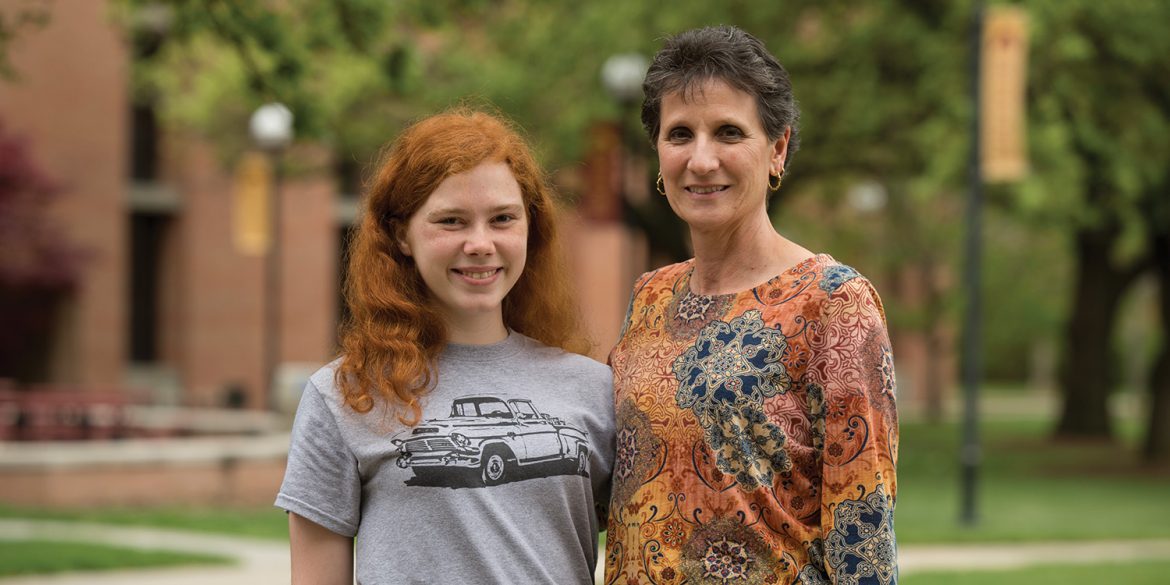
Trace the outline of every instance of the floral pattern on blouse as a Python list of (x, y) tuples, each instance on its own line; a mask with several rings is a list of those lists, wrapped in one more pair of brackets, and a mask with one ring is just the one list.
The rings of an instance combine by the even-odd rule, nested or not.
[(618, 449), (608, 527), (605, 583), (653, 583), (735, 584), (744, 583), (897, 583), (893, 514), (896, 491), (897, 422), (893, 360), (881, 301), (867, 279), (826, 255), (817, 255), (753, 289), (730, 295), (698, 296), (688, 287), (693, 260), (644, 274), (636, 283), (621, 337), (611, 353), (618, 419)]

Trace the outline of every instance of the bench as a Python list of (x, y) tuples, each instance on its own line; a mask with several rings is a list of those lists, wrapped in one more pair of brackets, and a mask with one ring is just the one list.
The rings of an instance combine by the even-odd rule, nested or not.
[(128, 398), (122, 393), (114, 391), (97, 391), (72, 387), (41, 384), (18, 390), (0, 386), (0, 440), (33, 441), (87, 440), (124, 438), (131, 433), (127, 414)]

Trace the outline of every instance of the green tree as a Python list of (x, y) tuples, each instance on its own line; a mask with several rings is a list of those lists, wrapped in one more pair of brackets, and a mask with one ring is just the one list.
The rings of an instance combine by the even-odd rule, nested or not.
[(1155, 269), (1160, 284), (1158, 301), (1162, 334), (1160, 348), (1154, 363), (1149, 382), (1150, 403), (1146, 434), (1143, 444), (1143, 455), (1146, 461), (1152, 463), (1165, 463), (1170, 460), (1170, 422), (1170, 225), (1170, 213), (1165, 208), (1169, 193), (1163, 188), (1162, 208), (1158, 214), (1158, 226), (1149, 241), (1155, 258)]
[[(890, 1), (864, 5), (837, 3), (811, 6), (798, 16), (793, 32), (773, 39), (794, 77), (798, 79), (805, 127), (804, 153), (794, 163), (795, 178), (829, 213), (812, 219), (810, 241), (824, 240), (824, 249), (836, 249), (879, 273), (888, 282), (887, 307), (894, 328), (917, 332), (928, 337), (926, 364), (933, 369), (913, 390), (925, 396), (931, 418), (941, 418), (944, 377), (940, 368), (942, 323), (952, 320), (957, 291), (945, 288), (939, 273), (958, 261), (957, 229), (969, 139), (964, 131), (971, 115), (968, 90), (966, 37), (970, 27), (969, 11), (961, 4)], [(865, 183), (880, 187), (887, 194), (885, 207), (866, 216), (851, 209), (849, 194)], [(908, 303), (906, 286), (917, 289), (916, 299)]]
[[(138, 95), (158, 100), (165, 118), (212, 136), (229, 152), (248, 146), (238, 129), (257, 104), (277, 98), (295, 109), (299, 132), (331, 147), (344, 171), (362, 167), (407, 121), (469, 97), (494, 104), (530, 130), (546, 164), (554, 169), (581, 160), (590, 124), (623, 115), (598, 84), (601, 65), (610, 54), (633, 51), (651, 55), (665, 35), (703, 24), (734, 23), (762, 37), (792, 73), (803, 112), (803, 151), (794, 157), (790, 177), (773, 208), (777, 222), (805, 240), (862, 260), (863, 268), (894, 276), (909, 265), (926, 276), (958, 263), (957, 241), (971, 111), (967, 72), (972, 3), (884, 0), (868, 3), (735, 0), (660, 8), (646, 3), (607, 0), (577, 3), (465, 0), (385, 2), (378, 0), (205, 0), (122, 0), (128, 22), (135, 8), (163, 5), (172, 12), (164, 44), (136, 66)], [(1071, 234), (1074, 281), (1060, 377), (1065, 400), (1058, 435), (1109, 436), (1110, 336), (1119, 299), (1135, 276), (1150, 265), (1161, 212), (1150, 206), (1165, 194), (1166, 110), (1166, 42), (1158, 29), (1168, 10), (1163, 4), (1128, 0), (1104, 6), (1086, 1), (1028, 0), (1034, 33), (1029, 104), (1033, 177), (1023, 185), (989, 192), (1006, 220)], [(894, 326), (926, 328), (950, 317), (958, 293), (928, 276), (929, 297), (921, 304), (889, 303)], [(879, 215), (863, 217), (849, 210), (846, 194), (858, 183), (881, 184), (890, 201)], [(652, 224), (654, 218), (669, 217), (655, 197), (654, 208), (630, 210), (672, 250), (685, 250), (678, 224)], [(1010, 275), (999, 274), (989, 295), (1007, 304), (1026, 289), (1030, 303), (1044, 294), (1034, 283), (1012, 289)], [(1053, 319), (1021, 309), (1011, 313), (1035, 320), (1035, 336), (1052, 335)], [(1019, 338), (1001, 324), (992, 339)], [(634, 136), (638, 123), (627, 113), (621, 121)], [(653, 157), (644, 142), (640, 156)], [(1050, 295), (1063, 294), (1057, 281)]]
[(8, 7), (0, 7), (0, 81), (12, 81), (19, 78), (18, 73), (13, 66), (10, 59), (10, 48), (18, 37), (45, 26), (48, 22), (51, 10), (48, 0), (35, 0)]
[[(1170, 77), (1165, 55), (1170, 45), (1156, 24), (1170, 18), (1170, 7), (1163, 3), (1131, 1), (1103, 5), (1086, 1), (1035, 0), (1027, 3), (1034, 25), (1034, 46), (1043, 48), (1032, 53), (1030, 110), (1035, 171), (1033, 179), (1021, 188), (1017, 206), (1021, 214), (1064, 223), (1073, 234), (1074, 292), (1066, 326), (1060, 379), (1064, 401), (1056, 432), (1058, 436), (1109, 438), (1113, 435), (1108, 398), (1117, 381), (1110, 341), (1121, 296), (1152, 261), (1152, 237), (1162, 230), (1166, 184), (1165, 154), (1170, 146)], [(1151, 419), (1150, 433), (1163, 423)]]

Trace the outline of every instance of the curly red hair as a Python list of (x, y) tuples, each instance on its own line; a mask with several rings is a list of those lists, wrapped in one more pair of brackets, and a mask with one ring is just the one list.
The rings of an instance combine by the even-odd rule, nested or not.
[(389, 146), (363, 199), (361, 218), (348, 247), (348, 277), (342, 290), (351, 314), (340, 330), (341, 362), (335, 378), (346, 403), (359, 413), (369, 412), (379, 397), (394, 412), (410, 412), (408, 419), (399, 414), (398, 420), (413, 427), (422, 415), (419, 400), (437, 381), (436, 361), (447, 341), (445, 322), (436, 300), (425, 285), (413, 261), (397, 246), (409, 220), (444, 179), (488, 162), (507, 163), (520, 187), (529, 222), (526, 268), (502, 303), (505, 326), (550, 346), (585, 354), (590, 345), (580, 333), (579, 319), (560, 245), (556, 206), (543, 173), (525, 141), (503, 118), (479, 111), (461, 108), (423, 119), (409, 127)]

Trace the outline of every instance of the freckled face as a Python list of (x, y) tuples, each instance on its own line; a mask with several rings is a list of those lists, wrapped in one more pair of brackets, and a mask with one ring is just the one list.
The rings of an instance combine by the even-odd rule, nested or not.
[(663, 97), (660, 110), (661, 129), (657, 140), (657, 149), (667, 197), (673, 210), (695, 231), (727, 230), (760, 214), (766, 218), (767, 185), (769, 174), (777, 174), (784, 165), (788, 133), (776, 140), (768, 140), (754, 97), (718, 79), (712, 79), (703, 83), (693, 94), (671, 93)]
[(449, 325), (488, 318), (502, 319), (502, 302), (524, 269), (527, 250), (528, 222), (520, 187), (506, 163), (484, 163), (470, 170), (445, 179), (410, 219), (400, 248), (403, 253), (413, 258), (424, 283), (444, 308)]

